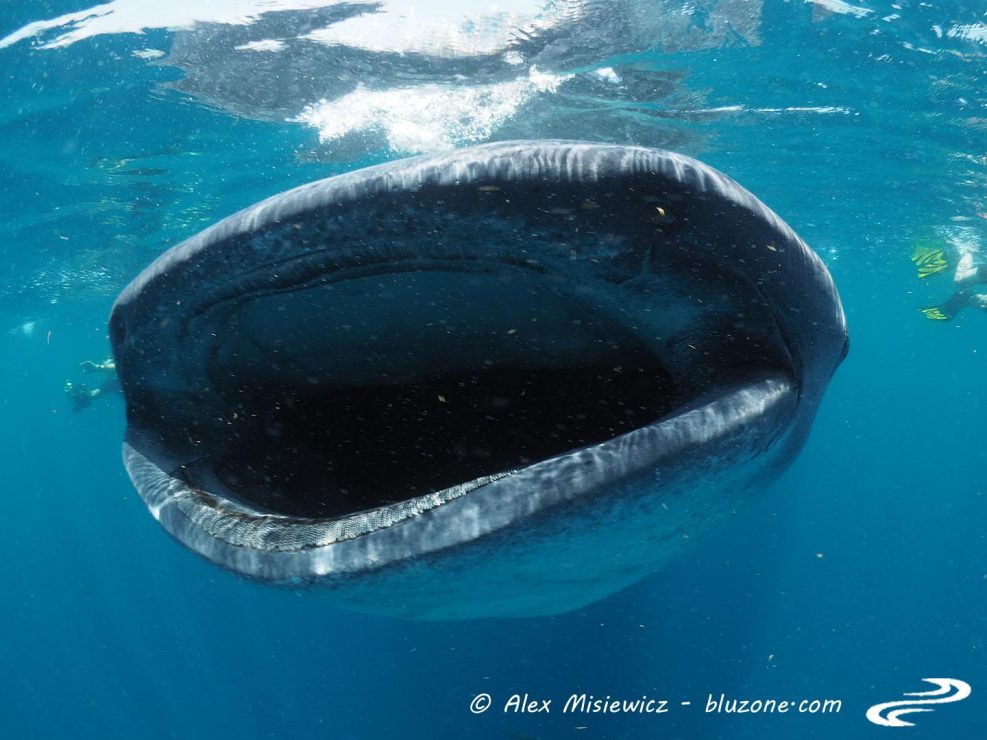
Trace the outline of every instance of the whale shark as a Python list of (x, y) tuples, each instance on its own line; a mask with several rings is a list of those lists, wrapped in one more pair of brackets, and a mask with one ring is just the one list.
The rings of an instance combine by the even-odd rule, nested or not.
[(846, 321), (835, 285), (822, 261), (779, 216), (731, 178), (686, 155), (652, 148), (570, 141), (510, 141), (380, 164), (297, 187), (233, 214), (161, 255), (122, 291), (111, 310), (110, 337), (128, 413), (122, 456), (130, 478), (154, 518), (183, 545), (226, 570), (270, 584), (322, 589), (333, 604), (419, 620), (549, 615), (566, 612), (608, 596), (682, 556), (698, 539), (723, 525), (783, 471), (802, 448), (827, 384), (848, 350)]

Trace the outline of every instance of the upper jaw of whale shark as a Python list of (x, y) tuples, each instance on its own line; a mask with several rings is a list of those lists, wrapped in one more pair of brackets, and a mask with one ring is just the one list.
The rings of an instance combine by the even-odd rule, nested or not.
[(129, 413), (124, 461), (137, 488), (163, 526), (191, 549), (240, 574), (280, 583), (323, 583), (358, 608), (419, 617), (457, 617), (556, 613), (590, 602), (641, 577), (735, 509), (751, 487), (781, 470), (800, 448), (827, 380), (846, 352), (846, 327), (832, 280), (816, 256), (779, 218), (731, 179), (688, 157), (658, 150), (582, 143), (505, 142), (388, 164), (302, 186), (232, 216), (158, 258), (119, 296), (111, 317), (111, 337)]

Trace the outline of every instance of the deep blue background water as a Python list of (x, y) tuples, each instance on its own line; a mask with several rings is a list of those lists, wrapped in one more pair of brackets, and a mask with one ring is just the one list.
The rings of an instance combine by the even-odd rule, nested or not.
[[(102, 36), (62, 49), (38, 51), (26, 43), (0, 50), (0, 408), (5, 507), (0, 520), (0, 719), (5, 737), (58, 738), (436, 738), (850, 738), (897, 734), (926, 738), (987, 737), (987, 448), (983, 441), (987, 411), (987, 314), (968, 312), (951, 322), (926, 322), (915, 308), (950, 294), (949, 278), (921, 285), (908, 258), (914, 243), (961, 224), (987, 240), (985, 140), (987, 47), (974, 41), (923, 53), (900, 45), (927, 43), (931, 23), (974, 22), (983, 11), (964, 3), (906, 6), (894, 33), (870, 35), (891, 5), (872, 3), (873, 18), (836, 17), (801, 24), (767, 15), (764, 46), (654, 57), (655, 63), (689, 70), (688, 86), (703, 93), (708, 107), (842, 106), (848, 114), (744, 113), (687, 117), (673, 124), (695, 136), (689, 152), (734, 176), (783, 216), (827, 260), (842, 294), (851, 332), (851, 353), (831, 385), (806, 450), (787, 474), (726, 528), (659, 574), (599, 604), (556, 618), (438, 623), (404, 622), (337, 611), (322, 594), (267, 589), (221, 572), (174, 544), (147, 513), (119, 463), (124, 407), (117, 397), (76, 414), (61, 390), (66, 378), (81, 380), (77, 363), (106, 353), (105, 320), (115, 292), (160, 250), (261, 196), (356, 165), (296, 156), (314, 146), (314, 133), (300, 126), (239, 118), (156, 86), (180, 73), (130, 57), (133, 48), (167, 48), (169, 34)], [(513, 716), (496, 711), (510, 694), (524, 692), (562, 704), (571, 693), (693, 701), (662, 716)], [(862, 717), (869, 705), (923, 689), (922, 677), (959, 677), (974, 686), (971, 699), (916, 718), (911, 730), (875, 728)], [(842, 698), (842, 713), (832, 716), (712, 716), (701, 713), (707, 693), (739, 697)], [(0, 34), (80, 6), (24, 4), (0, 9)], [(473, 717), (468, 701), (481, 690), (494, 696), (495, 710)], [(159, 173), (120, 175), (125, 157), (136, 164)], [(369, 150), (366, 162), (396, 155)], [(31, 337), (16, 328), (34, 320)]]

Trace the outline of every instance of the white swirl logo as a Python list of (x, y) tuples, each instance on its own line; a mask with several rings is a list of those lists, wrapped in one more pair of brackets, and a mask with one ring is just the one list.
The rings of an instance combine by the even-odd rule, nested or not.
[(890, 727), (901, 727), (914, 726), (914, 724), (898, 718), (902, 715), (919, 712), (933, 712), (927, 705), (950, 703), (961, 701), (970, 696), (972, 689), (968, 683), (954, 678), (923, 678), (924, 682), (932, 684), (939, 687), (929, 691), (905, 693), (906, 697), (931, 697), (927, 698), (894, 701), (878, 704), (869, 708), (866, 714), (868, 720), (878, 725)]

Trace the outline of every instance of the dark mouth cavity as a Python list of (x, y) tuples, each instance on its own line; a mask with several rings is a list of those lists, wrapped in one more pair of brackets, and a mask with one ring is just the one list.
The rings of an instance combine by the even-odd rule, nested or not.
[(204, 437), (197, 460), (180, 473), (188, 482), (269, 512), (306, 517), (336, 517), (393, 503), (534, 463), (574, 449), (601, 442), (655, 421), (682, 404), (686, 391), (675, 381), (656, 350), (661, 342), (648, 342), (564, 282), (526, 269), (462, 272), (430, 269), (379, 274), (253, 297), (226, 308), (228, 329), (216, 340), (209, 369), (211, 381), (226, 403), (225, 427)]

